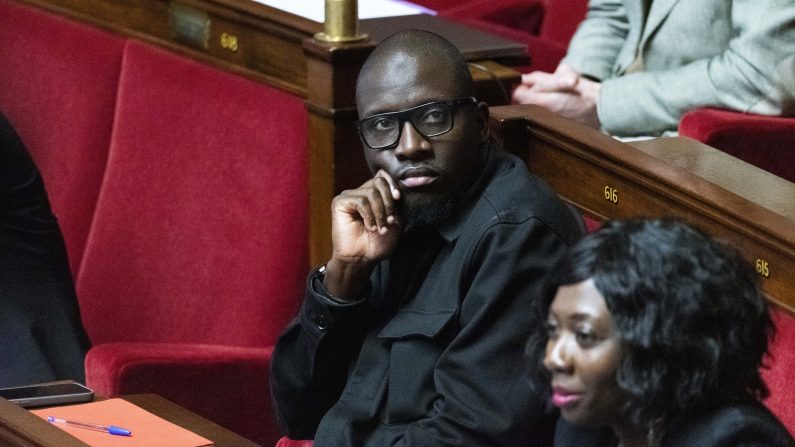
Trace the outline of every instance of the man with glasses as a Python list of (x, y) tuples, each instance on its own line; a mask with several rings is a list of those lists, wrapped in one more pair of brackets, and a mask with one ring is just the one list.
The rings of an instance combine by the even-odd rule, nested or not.
[(373, 177), (356, 189), (342, 192), (331, 204), (333, 253), (328, 263), (312, 272), (308, 278), (306, 299), (298, 317), (285, 330), (273, 355), (272, 392), (289, 437), (296, 439), (314, 438), (314, 446), (492, 446), (543, 445), (550, 432), (542, 423), (544, 402), (530, 394), (523, 349), (532, 326), (530, 304), (551, 291), (543, 283), (550, 266), (581, 233), (580, 222), (548, 187), (529, 173), (521, 160), (505, 153), (488, 139), (488, 106), (474, 98), (474, 86), (465, 60), (454, 46), (435, 34), (411, 30), (395, 34), (378, 45), (363, 66), (357, 82), (358, 128)]

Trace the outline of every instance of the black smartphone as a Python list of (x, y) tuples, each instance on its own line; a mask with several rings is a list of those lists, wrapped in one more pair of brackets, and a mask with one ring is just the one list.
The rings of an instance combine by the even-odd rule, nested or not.
[(93, 391), (85, 386), (74, 381), (59, 381), (6, 388), (0, 388), (0, 397), (26, 408), (58, 405), (63, 404), (85, 402), (93, 400)]

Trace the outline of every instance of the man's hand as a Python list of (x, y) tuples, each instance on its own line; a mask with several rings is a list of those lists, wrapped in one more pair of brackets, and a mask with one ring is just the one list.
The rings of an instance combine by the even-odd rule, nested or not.
[(518, 103), (539, 105), (568, 118), (573, 119), (594, 128), (600, 127), (597, 109), (601, 84), (582, 77), (576, 70), (565, 64), (560, 64), (553, 74), (537, 71), (522, 76), (522, 84), (514, 90), (513, 99)]
[(332, 259), (327, 263), (324, 284), (329, 293), (342, 300), (357, 300), (366, 292), (369, 282), (369, 276), (377, 262), (390, 256), (396, 248), (402, 232), (402, 225), (397, 214), (397, 202), (400, 198), (400, 192), (396, 183), (385, 171), (379, 171), (374, 177), (356, 189), (344, 191), (332, 200), (332, 236), (333, 250)]

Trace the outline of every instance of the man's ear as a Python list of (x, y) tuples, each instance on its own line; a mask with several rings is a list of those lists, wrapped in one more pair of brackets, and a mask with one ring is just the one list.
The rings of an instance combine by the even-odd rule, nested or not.
[(489, 110), (488, 105), (484, 102), (478, 102), (476, 105), (475, 118), (480, 130), (480, 138), (481, 142), (486, 142), (489, 138)]

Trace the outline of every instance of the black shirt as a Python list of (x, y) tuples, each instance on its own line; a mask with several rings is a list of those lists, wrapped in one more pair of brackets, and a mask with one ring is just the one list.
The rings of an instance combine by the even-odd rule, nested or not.
[[(716, 405), (714, 408), (674, 420), (662, 436), (659, 447), (795, 447), (795, 442), (787, 430), (768, 409), (750, 397), (746, 403), (728, 402)], [(556, 426), (555, 447), (616, 447), (619, 443), (610, 427), (588, 428), (578, 427), (560, 418)]]
[(545, 284), (545, 276), (568, 245), (581, 236), (580, 222), (542, 181), (528, 173), (523, 161), (496, 148), (486, 148), (486, 161), (462, 208), (440, 227), (406, 232), (392, 258), (381, 263), (373, 273), (369, 297), (357, 303), (339, 304), (329, 298), (315, 272), (309, 276), (306, 299), (298, 317), (288, 327), (275, 348), (272, 367), (272, 390), (291, 439), (315, 438), (315, 447), (418, 445), (454, 446), (526, 445), (532, 439), (541, 446), (553, 429), (541, 426), (543, 403), (530, 395), (524, 347), (531, 327), (541, 321), (531, 321), (531, 303), (552, 291)]

